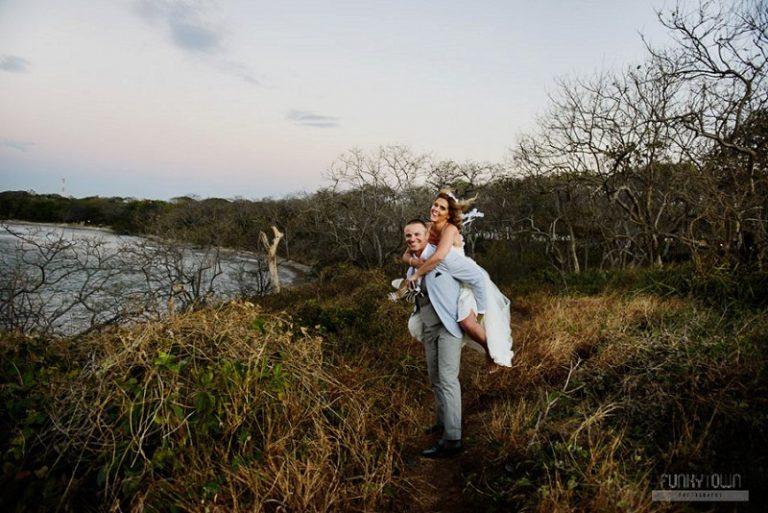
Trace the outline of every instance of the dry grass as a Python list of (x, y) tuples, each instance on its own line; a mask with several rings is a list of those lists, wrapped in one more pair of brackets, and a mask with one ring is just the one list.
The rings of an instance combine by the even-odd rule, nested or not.
[[(479, 373), (470, 374), (472, 386), (480, 397), (493, 397), (486, 408), (479, 408), (474, 421), (486, 445), (486, 464), (464, 470), (474, 476), (473, 499), (494, 505), (547, 512), (684, 511), (686, 504), (651, 503), (650, 496), (663, 472), (673, 470), (710, 469), (721, 472), (735, 471), (726, 463), (716, 464), (721, 445), (729, 443), (733, 425), (748, 418), (745, 410), (739, 411), (739, 422), (732, 417), (739, 406), (759, 412), (765, 402), (746, 393), (747, 382), (765, 383), (765, 347), (742, 341), (766, 338), (758, 332), (766, 322), (761, 313), (747, 314), (728, 324), (720, 314), (677, 298), (614, 294), (589, 297), (561, 297), (535, 294), (513, 299), (514, 308), (527, 314), (515, 322), (515, 345), (517, 353), (512, 369), (491, 379)], [(765, 428), (741, 426), (745, 433), (762, 430), (765, 437)], [(499, 470), (504, 462), (512, 464), (513, 474)], [(742, 464), (735, 472), (751, 473), (751, 466)], [(744, 352), (751, 353), (753, 360), (747, 363)], [(738, 449), (749, 454), (749, 446)]]
[(516, 307), (533, 314), (519, 328), (515, 334), (515, 342), (519, 357), (516, 361), (516, 372), (518, 380), (528, 385), (563, 379), (574, 360), (589, 358), (599, 346), (615, 344), (633, 336), (627, 331), (643, 322), (652, 322), (660, 317), (684, 309), (685, 303), (678, 299), (666, 299), (648, 295), (622, 296), (615, 293), (591, 297), (574, 297), (548, 296), (536, 294), (522, 298), (517, 298)]
[(727, 472), (722, 454), (734, 450), (758, 472), (766, 462), (748, 449), (765, 435), (765, 318), (761, 311), (728, 316), (688, 301), (640, 294), (570, 297), (535, 294), (513, 298), (516, 357), (512, 369), (488, 377), (481, 356), (465, 351), (462, 368), (468, 453), (447, 464), (430, 464), (414, 457), (425, 442), (417, 428), (431, 421), (433, 400), (428, 389), (421, 346), (409, 339), (405, 326), (409, 308), (386, 301), (387, 279), (379, 272), (340, 271), (300, 290), (264, 300), (264, 307), (241, 302), (173, 317), (169, 320), (75, 340), (52, 341), (13, 337), (0, 346), (4, 367), (3, 399), (19, 406), (2, 417), (4, 461), (4, 494), (17, 511), (42, 511), (47, 506), (75, 509), (97, 502), (100, 510), (125, 511), (467, 511), (616, 512), (682, 511), (682, 506), (649, 502), (660, 473), (680, 468)]
[(62, 494), (62, 504), (90, 491), (95, 480), (99, 493), (114, 511), (163, 510), (172, 505), (186, 511), (368, 511), (380, 509), (409, 486), (395, 476), (402, 464), (398, 442), (410, 425), (399, 405), (406, 402), (407, 393), (396, 388), (369, 390), (364, 380), (349, 380), (324, 358), (322, 340), (293, 325), (287, 316), (268, 314), (250, 303), (234, 303), (221, 307), (178, 316), (163, 322), (76, 341), (76, 351), (86, 357), (83, 368), (69, 383), (58, 383), (48, 412), (52, 424), (40, 434), (38, 450), (47, 445), (55, 454), (51, 472), (60, 468), (70, 475)]

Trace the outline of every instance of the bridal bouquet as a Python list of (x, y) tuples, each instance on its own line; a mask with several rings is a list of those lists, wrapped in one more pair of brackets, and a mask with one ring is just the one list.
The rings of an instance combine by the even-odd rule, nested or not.
[(396, 301), (400, 299), (404, 299), (410, 303), (415, 303), (416, 299), (421, 293), (421, 289), (419, 283), (410, 283), (404, 279), (396, 279), (391, 282), (393, 287), (397, 290), (388, 294), (388, 299), (392, 301)]

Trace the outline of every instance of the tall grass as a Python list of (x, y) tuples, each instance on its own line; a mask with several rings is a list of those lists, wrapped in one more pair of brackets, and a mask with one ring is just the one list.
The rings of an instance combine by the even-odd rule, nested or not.
[[(409, 339), (406, 328), (409, 306), (385, 300), (389, 279), (383, 272), (340, 267), (321, 273), (316, 282), (252, 304), (242, 301), (176, 316), (165, 321), (74, 339), (44, 339), (5, 334), (1, 341), (0, 440), (3, 466), (0, 505), (2, 511), (470, 511), (611, 512), (690, 511), (686, 503), (652, 503), (651, 496), (664, 472), (740, 473), (753, 501), (738, 510), (760, 507), (768, 464), (761, 448), (768, 442), (766, 358), (768, 319), (763, 308), (725, 297), (722, 305), (647, 288), (647, 278), (626, 278), (636, 285), (589, 294), (528, 292), (512, 297), (516, 356), (512, 368), (488, 377), (481, 356), (465, 352), (462, 364), (466, 450), (458, 459), (432, 467), (418, 460), (418, 451), (430, 440), (419, 434), (419, 426), (431, 422), (433, 404), (420, 345)], [(449, 471), (457, 478), (435, 482)], [(702, 504), (703, 511), (717, 509), (715, 504)]]
[(293, 324), (287, 315), (269, 314), (251, 304), (242, 302), (179, 316), (164, 322), (46, 346), (47, 341), (14, 337), (4, 339), (4, 400), (20, 403), (2, 420), (13, 454), (4, 460), (3, 510), (45, 511), (55, 507), (126, 511), (369, 511), (385, 508), (408, 484), (397, 478), (404, 421), (396, 405), (405, 401), (406, 391), (395, 388), (371, 390), (361, 381), (345, 379), (323, 358), (322, 339)]
[[(768, 436), (766, 360), (768, 321), (764, 311), (747, 309), (731, 315), (678, 297), (613, 293), (587, 297), (531, 295), (516, 301), (532, 314), (517, 330), (519, 351), (513, 372), (506, 374), (503, 382), (485, 385), (485, 392), (499, 398), (479, 417), (486, 446), (498, 448), (486, 454), (495, 464), (472, 465), (465, 471), (474, 477), (469, 494), (492, 509), (523, 508), (538, 511), (689, 511), (687, 503), (651, 503), (651, 490), (660, 488), (663, 473), (739, 473), (751, 490), (755, 512), (765, 494), (763, 478), (768, 467), (768, 460), (758, 449)], [(501, 470), (502, 461), (508, 463), (511, 473)], [(750, 505), (741, 505), (739, 511), (749, 510)]]

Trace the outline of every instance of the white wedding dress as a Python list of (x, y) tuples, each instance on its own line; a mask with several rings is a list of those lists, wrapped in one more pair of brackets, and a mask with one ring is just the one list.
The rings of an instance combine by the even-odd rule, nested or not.
[[(492, 281), (486, 271), (481, 268), (484, 275), (487, 292), (487, 306), (485, 314), (481, 322), (485, 329), (490, 356), (496, 364), (509, 367), (514, 356), (510, 317), (510, 302)], [(462, 283), (459, 298), (457, 322), (462, 322), (472, 311), (477, 312), (477, 305), (471, 288), (466, 284)], [(414, 338), (421, 340), (421, 321), (418, 314), (414, 314), (409, 321), (409, 331)], [(462, 340), (462, 344), (485, 354), (483, 347), (465, 334)], [(436, 248), (430, 243), (420, 257), (426, 261)], [(462, 257), (467, 258), (462, 247), (453, 246), (451, 250), (459, 253)]]

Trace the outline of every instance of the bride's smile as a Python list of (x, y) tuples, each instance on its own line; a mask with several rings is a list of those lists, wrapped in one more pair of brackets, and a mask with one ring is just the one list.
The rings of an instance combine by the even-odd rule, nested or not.
[(437, 198), (434, 202), (430, 210), (430, 221), (440, 224), (448, 219), (449, 212), (449, 208), (448, 201), (443, 198)]

